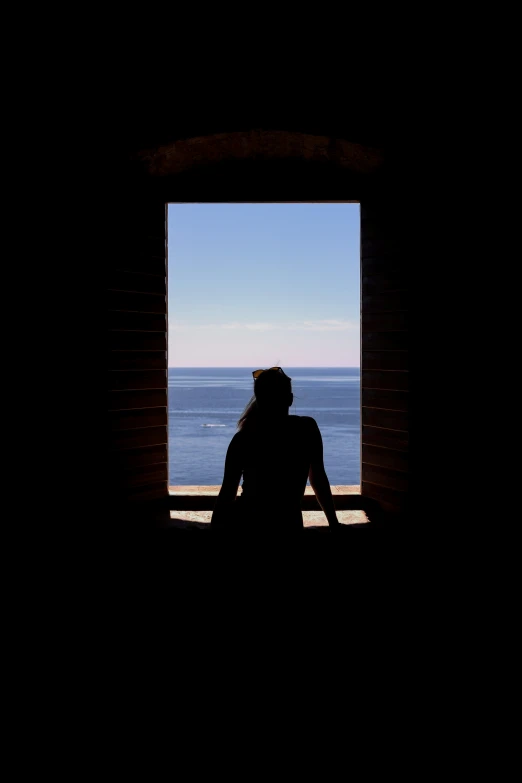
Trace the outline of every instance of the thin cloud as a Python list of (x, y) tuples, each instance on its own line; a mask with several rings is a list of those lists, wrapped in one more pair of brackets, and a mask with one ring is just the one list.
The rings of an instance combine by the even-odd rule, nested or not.
[(201, 330), (224, 330), (228, 331), (235, 330), (266, 331), (270, 331), (279, 328), (285, 328), (284, 326), (266, 322), (258, 322), (248, 323), (234, 322), (215, 324), (192, 324), (185, 322), (175, 322), (169, 323), (169, 331), (176, 331)]
[(202, 326), (198, 328), (206, 328), (230, 330), (245, 330), (243, 329), (254, 331), (269, 331), (278, 328), (276, 324), (265, 322), (244, 323), (236, 322), (232, 322), (233, 323), (215, 324)]
[(324, 319), (322, 320), (306, 321), (294, 328), (310, 331), (340, 331), (351, 330), (359, 328), (359, 324), (353, 321), (338, 319)]
[(273, 330), (278, 328), (276, 324), (266, 323), (261, 322), (255, 323), (245, 324), (246, 329), (254, 331), (268, 331)]
[(239, 322), (229, 322), (218, 324), (189, 324), (185, 322), (173, 322), (169, 323), (169, 330), (175, 332), (193, 330), (224, 330), (228, 331), (237, 330), (255, 331), (260, 332), (279, 330), (302, 331), (345, 331), (359, 329), (359, 322), (340, 319), (321, 319), (319, 320), (310, 320), (298, 322), (278, 322), (280, 323), (260, 322), (247, 323)]

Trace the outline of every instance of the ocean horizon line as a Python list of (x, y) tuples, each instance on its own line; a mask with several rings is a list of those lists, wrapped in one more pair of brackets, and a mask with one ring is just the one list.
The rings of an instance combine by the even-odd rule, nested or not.
[[(247, 369), (251, 369), (252, 365), (222, 365), (218, 366), (214, 365), (180, 365), (178, 366), (168, 366), (168, 369)], [(360, 365), (284, 365), (289, 369), (360, 369)]]

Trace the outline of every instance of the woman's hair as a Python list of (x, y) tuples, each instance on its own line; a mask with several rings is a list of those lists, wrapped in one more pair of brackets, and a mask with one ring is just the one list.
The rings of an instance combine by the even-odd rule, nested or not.
[(292, 392), (291, 379), (281, 370), (270, 370), (263, 371), (254, 382), (254, 394), (245, 408), (238, 422), (238, 428), (243, 429), (251, 426), (257, 422), (261, 416), (275, 417), (287, 412), (292, 402)]

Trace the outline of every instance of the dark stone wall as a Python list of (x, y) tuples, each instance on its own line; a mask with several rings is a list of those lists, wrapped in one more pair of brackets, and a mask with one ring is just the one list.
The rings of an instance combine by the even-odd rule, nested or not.
[[(354, 132), (317, 120), (290, 129), (270, 127), (223, 131), (227, 123), (212, 126), (222, 132), (209, 134), (209, 125), (170, 127), (170, 121), (136, 125), (118, 147), (118, 217), (113, 226), (120, 239), (103, 273), (108, 285), (109, 425), (107, 483), (108, 494), (115, 506), (165, 498), (167, 491), (166, 353), (161, 334), (166, 315), (165, 204), (170, 201), (266, 201), (355, 200), (363, 204), (362, 254), (363, 372), (363, 426), (376, 437), (382, 429), (396, 430), (389, 422), (389, 401), (375, 387), (376, 372), (404, 372), (404, 350), (410, 326), (403, 306), (397, 306), (397, 281), (405, 282), (404, 256), (397, 252), (397, 236), (387, 206), (393, 204), (395, 217), (405, 183), (401, 147), (393, 144), (393, 134), (365, 132), (361, 124)], [(392, 511), (404, 510), (408, 490), (408, 446), (389, 451), (390, 444), (383, 441), (363, 446), (363, 491)], [(408, 432), (405, 390), (400, 383), (386, 390), (395, 394), (396, 419), (401, 421), (399, 431)], [(386, 312), (396, 310), (396, 324)], [(374, 365), (379, 355), (385, 364)]]

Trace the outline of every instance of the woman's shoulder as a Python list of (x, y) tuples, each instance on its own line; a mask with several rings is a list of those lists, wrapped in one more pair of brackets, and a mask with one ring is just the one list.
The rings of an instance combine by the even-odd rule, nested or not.
[(245, 439), (245, 434), (243, 430), (238, 430), (234, 435), (231, 440), (229, 444), (229, 449), (235, 449), (239, 448)]
[(312, 430), (313, 429), (317, 429), (318, 427), (316, 420), (312, 417), (308, 416), (291, 416), (290, 418), (297, 420), (297, 425), (304, 429)]

